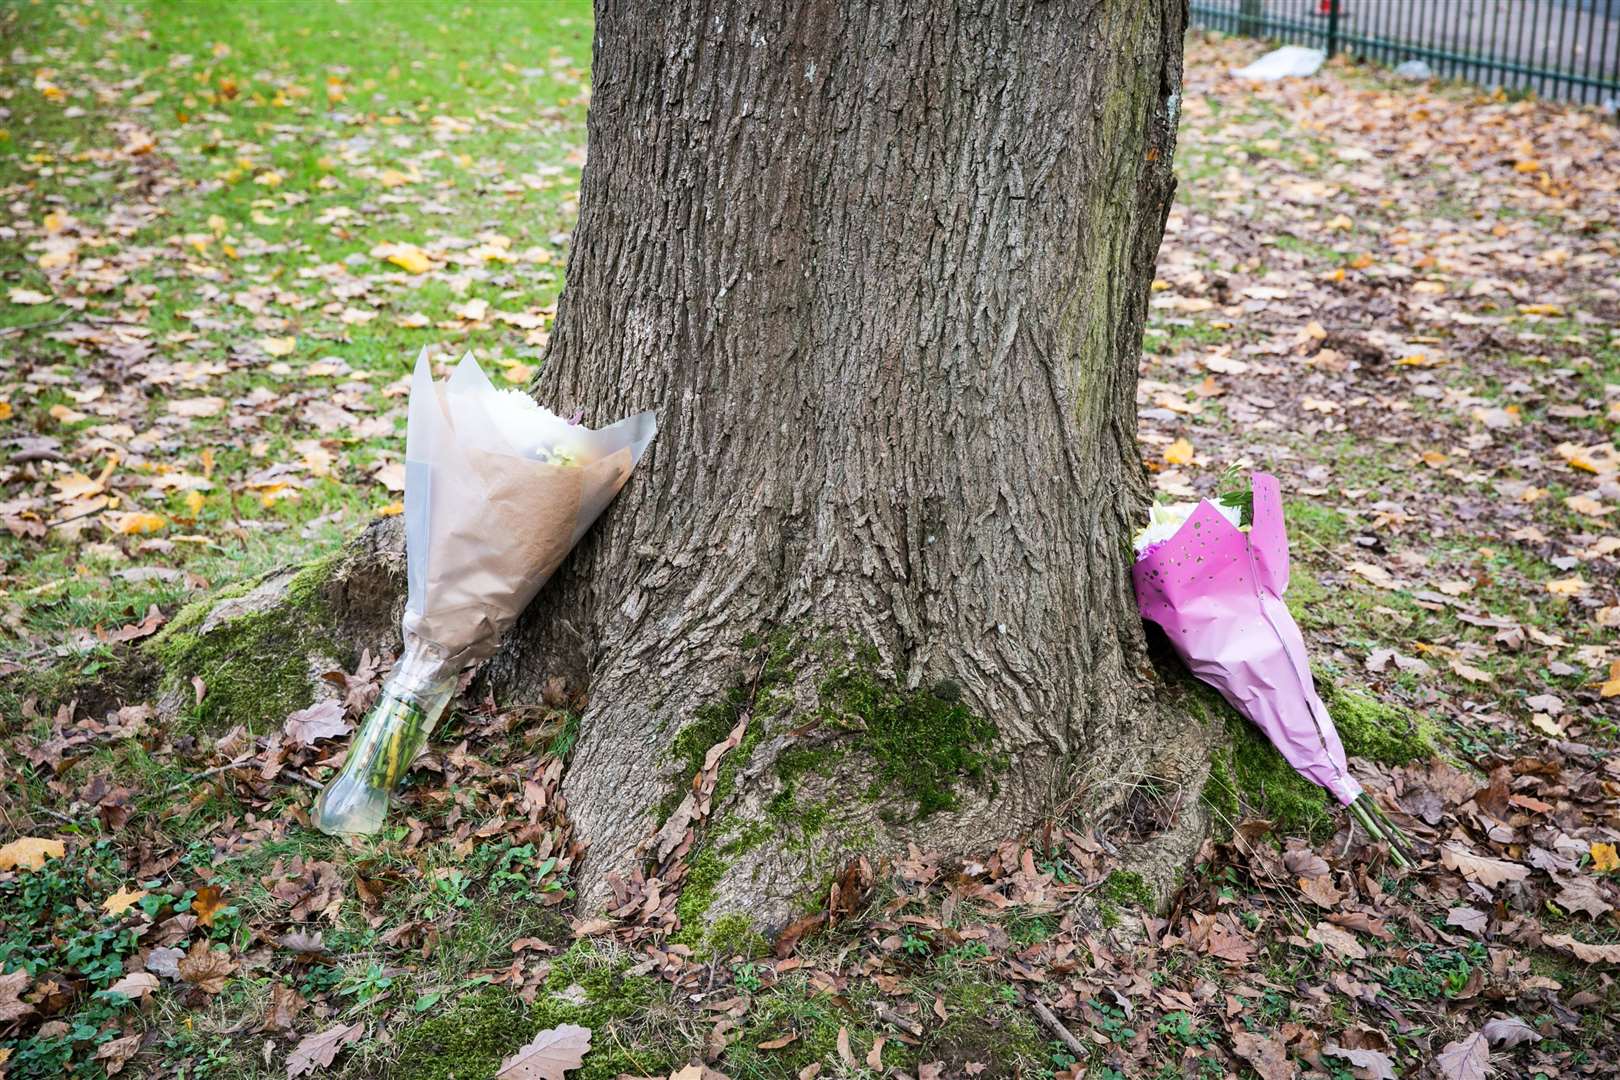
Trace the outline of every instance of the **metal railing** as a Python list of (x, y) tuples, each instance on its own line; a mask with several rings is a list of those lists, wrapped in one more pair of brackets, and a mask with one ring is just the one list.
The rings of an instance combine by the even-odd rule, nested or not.
[(1322, 48), (1330, 55), (1341, 53), (1392, 64), (1421, 60), (1436, 75), (1470, 80), (1482, 86), (1620, 108), (1620, 0), (1194, 0), (1190, 5), (1192, 26)]

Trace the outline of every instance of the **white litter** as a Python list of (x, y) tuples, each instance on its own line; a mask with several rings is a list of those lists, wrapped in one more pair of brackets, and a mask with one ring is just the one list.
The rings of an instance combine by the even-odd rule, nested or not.
[(1432, 69), (1425, 61), (1418, 59), (1412, 59), (1402, 63), (1393, 70), (1396, 75), (1403, 78), (1419, 81), (1430, 79), (1433, 75)]
[(1314, 75), (1325, 61), (1326, 55), (1323, 50), (1297, 46), (1284, 46), (1266, 54), (1244, 68), (1232, 69), (1231, 73), (1234, 77), (1262, 81), (1275, 81), (1289, 77), (1308, 77)]

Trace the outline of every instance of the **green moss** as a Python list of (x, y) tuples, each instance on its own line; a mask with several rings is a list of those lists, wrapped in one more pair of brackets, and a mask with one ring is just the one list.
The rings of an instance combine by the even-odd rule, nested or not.
[(1435, 730), (1429, 721), (1407, 709), (1383, 703), (1373, 698), (1341, 688), (1322, 678), (1317, 678), (1317, 685), (1349, 757), (1362, 757), (1385, 764), (1396, 765), (1427, 759), (1439, 753)]
[(706, 930), (705, 917), (715, 898), (716, 887), (728, 865), (712, 845), (704, 844), (694, 850), (689, 857), (687, 873), (676, 906), (676, 912), (681, 922), (681, 928), (672, 938), (675, 942), (686, 944), (696, 949), (702, 947)]
[(541, 1030), (566, 1023), (592, 1028), (593, 1048), (580, 1069), (570, 1073), (570, 1080), (607, 1080), (622, 1075), (661, 1075), (670, 1072), (688, 1053), (675, 1032), (655, 1034), (644, 1029), (664, 991), (654, 978), (624, 975), (630, 956), (605, 957), (588, 943), (580, 942), (557, 958), (542, 990), (531, 1007), (505, 989), (489, 988), (461, 998), (448, 1011), (407, 1031), (400, 1039), (398, 1063), (390, 1074), (404, 1080), (481, 1080), (493, 1076), (501, 1061)]
[[(836, 1060), (840, 1028), (847, 1030), (851, 1046), (862, 1059), (879, 1032), (865, 1009), (873, 992), (869, 985), (852, 983), (846, 995), (829, 995), (814, 988), (802, 975), (792, 974), (755, 997), (743, 1020), (744, 1030), (730, 1044), (716, 1067), (727, 1075), (737, 1077), (779, 1078), (788, 1080), (815, 1063), (825, 1068)], [(899, 1068), (911, 1065), (914, 1053), (891, 1038), (883, 1053), (884, 1064)], [(773, 1050), (759, 1050), (757, 1044), (790, 1035), (796, 1036), (787, 1046)]]
[(918, 1060), (925, 1061), (944, 1060), (949, 1066), (946, 1075), (958, 1075), (957, 1069), (969, 1062), (981, 1062), (989, 1067), (979, 1075), (993, 1076), (1040, 1075), (1039, 1068), (1049, 1064), (1046, 1039), (1020, 1003), (1016, 989), (1009, 984), (991, 980), (983, 970), (947, 966), (939, 977), (917, 987), (919, 1004), (930, 1010), (935, 996), (943, 1001), (948, 1019), (938, 1024), (930, 1024)]
[(704, 946), (712, 956), (723, 958), (738, 957), (751, 959), (767, 955), (770, 951), (769, 943), (754, 927), (748, 916), (740, 913), (734, 913), (717, 918), (708, 928), (704, 940)]
[(1106, 878), (1101, 891), (1106, 899), (1119, 906), (1131, 906), (1150, 909), (1154, 906), (1156, 899), (1153, 891), (1141, 874), (1133, 871), (1115, 870)]
[[(1215, 813), (1218, 827), (1228, 831), (1246, 809), (1276, 822), (1286, 832), (1318, 836), (1336, 827), (1337, 807), (1324, 791), (1298, 774), (1256, 728), (1223, 704), (1227, 737), (1225, 747), (1215, 752), (1204, 796), (1205, 804)], [(1391, 766), (1433, 757), (1439, 750), (1431, 724), (1412, 712), (1333, 685), (1328, 679), (1318, 677), (1317, 685), (1349, 757), (1360, 757)], [(1204, 695), (1206, 702), (1215, 697), (1212, 691)]]
[(856, 745), (875, 767), (875, 777), (866, 794), (874, 799), (896, 790), (915, 805), (915, 819), (957, 806), (954, 786), (962, 779), (988, 784), (992, 767), (999, 764), (989, 751), (996, 732), (991, 721), (975, 715), (960, 699), (960, 690), (952, 683), (941, 683), (928, 690), (906, 690), (876, 677), (863, 667), (851, 667), (827, 677), (819, 687), (823, 722), (856, 733)]
[(308, 563), (288, 582), (283, 598), (268, 609), (228, 618), (205, 633), (200, 632), (210, 612), (222, 601), (242, 596), (263, 582), (263, 578), (241, 583), (229, 591), (190, 605), (145, 648), (160, 663), (164, 688), (188, 691), (191, 678), (201, 678), (205, 691), (203, 701), (190, 712), (191, 719), (207, 730), (218, 730), (240, 723), (256, 733), (280, 724), (290, 712), (308, 706), (314, 696), (307, 665), (309, 656), (320, 653), (342, 659), (350, 651), (326, 640), (329, 618), (319, 587), (328, 579), (338, 555)]

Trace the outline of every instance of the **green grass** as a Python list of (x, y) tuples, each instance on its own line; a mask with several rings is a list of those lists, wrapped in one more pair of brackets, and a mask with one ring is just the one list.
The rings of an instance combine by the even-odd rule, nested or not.
[[(12, 407), (0, 434), (57, 438), (66, 462), (40, 464), (17, 493), (38, 501), (25, 510), (37, 524), (56, 520), (51, 483), (74, 471), (94, 476), (118, 453), (111, 481), (121, 506), (165, 519), (150, 536), (119, 536), (105, 514), (37, 539), (0, 534), (3, 587), (10, 591), (15, 652), (68, 640), (81, 628), (122, 625), (157, 604), (329, 550), (397, 496), (374, 479), (373, 470), (402, 456), (402, 397), (396, 384), (424, 343), (476, 348), (482, 360), (534, 367), (561, 277), (583, 151), (591, 25), (589, 4), (218, 3), (157, 3), (145, 9), (86, 4), (10, 6), (0, 17), (6, 39), (61, 97), (19, 78), (0, 142), (0, 180), (25, 235), (0, 251), (3, 286), (82, 299), (84, 316), (128, 320), (152, 352), (133, 362), (109, 348), (52, 340), (42, 328), (0, 341), (31, 381), (0, 382), (0, 399)], [(402, 327), (407, 313), (455, 323), (451, 308), (475, 300), (542, 320), (539, 326)], [(444, 258), (419, 278), (367, 253), (381, 243), (413, 243)], [(50, 214), (69, 222), (54, 235), (79, 240), (77, 263), (52, 277), (39, 267)], [(74, 316), (65, 304), (12, 305), (0, 293), (0, 328)], [(229, 403), (214, 417), (174, 418), (169, 402), (207, 395)], [(117, 153), (133, 129), (157, 133), (156, 149), (135, 158)], [(267, 356), (254, 342), (293, 338), (288, 356)], [(100, 287), (91, 261), (113, 262), (112, 288)], [(315, 413), (336, 401), (348, 411), (321, 426)], [(101, 386), (100, 398), (78, 403), (69, 393)], [(149, 487), (159, 475), (182, 478), (182, 488)], [(72, 407), (84, 420), (53, 418), (52, 406)], [(183, 484), (195, 484), (202, 503), (189, 506)], [(138, 194), (152, 181), (163, 187), (155, 200)], [(141, 72), (140, 81), (117, 81), (115, 72)]]

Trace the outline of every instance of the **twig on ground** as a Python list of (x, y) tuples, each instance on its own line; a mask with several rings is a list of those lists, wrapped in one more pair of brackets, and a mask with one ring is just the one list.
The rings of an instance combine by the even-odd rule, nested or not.
[(922, 1025), (913, 1020), (898, 1013), (884, 1005), (879, 1005), (875, 1011), (879, 1019), (905, 1032), (915, 1038), (920, 1038), (925, 1033)]
[(1089, 1050), (1058, 1018), (1046, 1005), (1037, 999), (1031, 998), (1029, 1004), (1030, 1009), (1038, 1020), (1072, 1053), (1082, 1060), (1088, 1056)]

